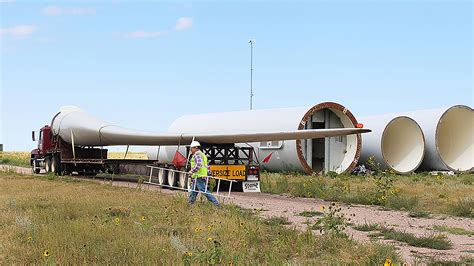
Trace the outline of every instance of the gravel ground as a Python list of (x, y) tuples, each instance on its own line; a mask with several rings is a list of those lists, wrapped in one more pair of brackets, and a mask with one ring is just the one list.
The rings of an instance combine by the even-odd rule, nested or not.
[[(409, 217), (407, 212), (399, 211), (386, 211), (374, 206), (338, 204), (335, 207), (341, 207), (342, 211), (346, 216), (351, 218), (351, 222), (355, 224), (375, 223), (401, 231), (405, 231), (419, 236), (428, 235), (434, 233), (433, 226), (445, 226), (462, 228), (469, 231), (474, 231), (474, 220), (467, 218), (451, 217), (439, 215), (434, 215), (430, 218), (415, 218)], [(291, 224), (287, 226), (306, 231), (308, 222), (314, 223), (318, 216), (309, 218), (298, 215), (304, 211), (321, 211), (322, 206), (329, 206), (331, 202), (315, 199), (291, 197), (264, 193), (250, 193), (232, 192), (232, 199), (222, 199), (223, 203), (232, 203), (244, 208), (255, 210), (259, 210), (259, 214), (263, 217), (286, 217)], [(438, 250), (414, 247), (395, 241), (381, 239), (373, 240), (367, 236), (371, 232), (360, 232), (349, 227), (345, 230), (354, 239), (360, 241), (379, 241), (396, 246), (405, 260), (412, 265), (418, 258), (432, 258), (440, 260), (458, 261), (463, 257), (473, 257), (474, 247), (474, 236), (458, 235), (443, 232), (453, 244), (453, 248), (449, 250)], [(169, 194), (180, 193), (179, 191), (166, 189), (157, 186), (147, 185), (142, 185), (143, 189)], [(0, 169), (7, 169), (24, 174), (31, 174), (31, 169), (22, 167), (15, 167), (0, 165)], [(114, 181), (113, 185), (136, 188), (137, 183)], [(111, 183), (111, 181), (93, 179), (101, 183)], [(317, 235), (319, 232), (314, 231)]]

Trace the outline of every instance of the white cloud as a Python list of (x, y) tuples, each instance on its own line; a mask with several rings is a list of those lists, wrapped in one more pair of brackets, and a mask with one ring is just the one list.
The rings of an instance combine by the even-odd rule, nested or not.
[(165, 31), (144, 31), (142, 30), (130, 32), (123, 35), (124, 36), (128, 38), (150, 38), (161, 37), (173, 32), (178, 31), (184, 30), (193, 26), (193, 19), (190, 17), (180, 17), (173, 28)]
[(31, 34), (36, 30), (36, 26), (32, 25), (20, 25), (9, 28), (0, 28), (0, 35), (10, 35), (16, 37), (25, 37)]
[(190, 17), (180, 17), (177, 22), (175, 26), (175, 29), (179, 31), (179, 30), (183, 30), (189, 28), (193, 25), (193, 19)]
[(92, 15), (96, 13), (96, 11), (94, 8), (82, 7), (69, 8), (65, 7), (55, 6), (49, 6), (42, 9), (42, 13), (45, 15), (49, 16), (68, 15)]

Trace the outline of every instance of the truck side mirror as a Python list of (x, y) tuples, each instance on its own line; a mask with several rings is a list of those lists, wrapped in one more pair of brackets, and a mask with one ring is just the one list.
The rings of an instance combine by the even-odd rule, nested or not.
[(36, 141), (35, 136), (35, 131), (32, 131), (32, 141)]

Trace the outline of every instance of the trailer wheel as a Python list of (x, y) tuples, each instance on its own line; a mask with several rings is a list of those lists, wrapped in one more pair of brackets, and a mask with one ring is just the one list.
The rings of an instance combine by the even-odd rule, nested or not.
[(59, 157), (58, 159), (56, 156), (54, 156), (51, 161), (51, 172), (57, 174), (57, 175), (61, 175), (61, 165), (59, 161)]
[(168, 184), (168, 185), (172, 187), (176, 187), (178, 182), (179, 177), (179, 173), (178, 172), (174, 172), (170, 171), (169, 173), (168, 171), (168, 178), (167, 176)]
[(159, 169), (158, 176), (158, 183), (161, 185), (166, 185), (167, 183), (167, 177), (169, 173), (168, 170), (163, 169)]
[(179, 187), (182, 189), (187, 189), (188, 187), (188, 174), (186, 173), (179, 173)]
[(50, 173), (51, 171), (51, 160), (50, 158), (46, 158), (44, 161), (45, 169), (46, 173)]
[(39, 174), (41, 169), (38, 166), (38, 164), (35, 158), (34, 160), (33, 158), (32, 163), (32, 172), (35, 174)]

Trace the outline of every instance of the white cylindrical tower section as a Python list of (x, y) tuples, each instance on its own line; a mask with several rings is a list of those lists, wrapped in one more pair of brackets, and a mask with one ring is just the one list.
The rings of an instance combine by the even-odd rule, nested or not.
[[(169, 129), (169, 133), (233, 133), (270, 132), (299, 129), (352, 128), (356, 127), (357, 121), (350, 111), (340, 104), (329, 102), (324, 102), (312, 107), (290, 108), (230, 112), (182, 116), (174, 121)], [(272, 141), (237, 145), (250, 145), (254, 147), (263, 168), (272, 171), (303, 171), (309, 174), (332, 171), (338, 172), (351, 171), (358, 161), (360, 155), (361, 139), (360, 135), (344, 136), (321, 139), (279, 141)], [(185, 147), (168, 146), (149, 150), (149, 158), (159, 158), (163, 162), (171, 162), (176, 150), (185, 153)]]
[(413, 119), (403, 116), (392, 119), (385, 128), (382, 134), (381, 145), (382, 157), (387, 165), (396, 172), (401, 173), (409, 173), (414, 171), (419, 167), (423, 160), (425, 151), (424, 144), (425, 144), (423, 132), (418, 124)]
[(466, 106), (453, 106), (445, 111), (440, 118), (436, 128), (436, 148), (441, 159), (449, 170), (462, 172), (473, 171), (474, 165), (474, 152), (473, 148), (474, 142), (474, 113), (473, 109)]
[(409, 173), (414, 171), (419, 167), (423, 160), (425, 151), (424, 147), (425, 143), (423, 133), (419, 125), (412, 119), (406, 116), (386, 115), (374, 116), (361, 118), (362, 123), (368, 128), (372, 129), (372, 132), (363, 135), (363, 144), (361, 157), (360, 161), (366, 163), (370, 156), (373, 156), (383, 169), (389, 168), (398, 173), (403, 174)]

